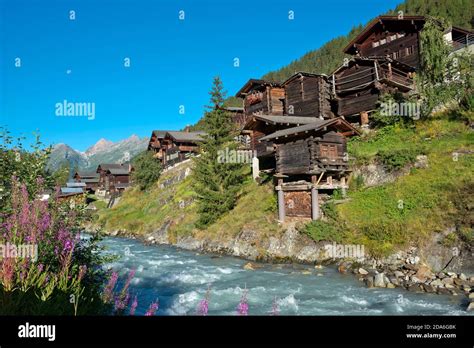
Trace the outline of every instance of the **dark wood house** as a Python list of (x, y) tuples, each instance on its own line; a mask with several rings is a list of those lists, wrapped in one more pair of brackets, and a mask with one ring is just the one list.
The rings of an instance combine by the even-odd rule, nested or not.
[(80, 183), (85, 183), (85, 190), (89, 192), (93, 193), (97, 190), (99, 183), (99, 174), (96, 172), (81, 171), (77, 171), (74, 175), (73, 178), (75, 182)]
[(98, 189), (105, 191), (105, 195), (119, 193), (125, 189), (130, 186), (131, 180), (131, 174), (134, 168), (129, 164), (100, 164), (96, 171), (99, 175), (99, 182)]
[[(404, 16), (400, 18), (397, 16), (379, 16), (367, 25), (362, 32), (353, 39), (344, 49), (344, 53), (366, 57), (375, 56), (379, 56), (390, 57), (415, 68), (419, 68), (420, 56), (420, 33), (425, 23), (425, 16)], [(467, 45), (472, 38), (472, 32), (468, 30), (457, 27), (451, 27), (445, 34), (446, 41), (452, 45), (454, 50)]]
[(284, 106), (285, 114), (290, 116), (293, 115), (313, 117), (324, 118), (331, 118), (335, 117), (331, 106), (331, 85), (326, 75), (320, 74), (314, 74), (302, 72), (298, 72), (292, 76), (282, 84), (285, 91), (285, 101)]
[(163, 147), (164, 143), (163, 141), (168, 130), (153, 130), (149, 141), (147, 150), (152, 152), (154, 153), (154, 157), (161, 160), (163, 155)]
[(197, 132), (183, 131), (168, 131), (163, 140), (163, 155), (161, 159), (164, 167), (170, 166), (189, 158), (199, 152), (199, 142), (203, 141), (203, 136), (207, 133), (199, 131)]
[(149, 141), (148, 150), (153, 152), (155, 157), (162, 163), (163, 167), (168, 167), (184, 160), (199, 152), (199, 142), (202, 141), (202, 137), (206, 132), (190, 132), (188, 127), (185, 131), (173, 131), (157, 130), (153, 131)]
[(263, 114), (284, 115), (284, 110), (283, 102), (285, 95), (284, 89), (279, 83), (255, 79), (251, 79), (237, 92), (236, 97), (243, 99), (244, 116), (250, 116), (256, 114)]
[(261, 138), (261, 141), (271, 141), (275, 144), (276, 173), (279, 210), (279, 218), (282, 222), (286, 216), (290, 216), (319, 218), (319, 190), (332, 190), (340, 188), (344, 193), (347, 188), (347, 178), (350, 171), (349, 166), (349, 157), (347, 151), (347, 137), (359, 134), (358, 130), (342, 118), (338, 117), (327, 120), (317, 120), (307, 124), (280, 130)]
[(414, 68), (391, 58), (379, 57), (354, 57), (339, 68), (335, 70), (331, 76), (332, 84), (332, 93), (337, 105), (337, 114), (341, 116), (348, 116), (361, 115), (361, 124), (366, 124), (368, 121), (368, 113), (376, 109), (378, 105), (379, 98), (385, 92), (396, 92), (407, 93), (414, 89)]

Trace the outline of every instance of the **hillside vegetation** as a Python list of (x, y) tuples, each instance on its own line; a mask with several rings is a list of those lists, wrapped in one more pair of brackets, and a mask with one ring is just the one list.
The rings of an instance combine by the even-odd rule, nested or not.
[[(192, 178), (189, 176), (177, 183), (168, 184), (180, 173), (193, 164), (187, 163), (163, 174), (156, 184), (149, 190), (145, 192), (135, 188), (125, 192), (119, 203), (113, 209), (103, 209), (99, 211), (98, 222), (108, 231), (120, 230), (139, 235), (155, 232), (169, 223), (168, 233), (172, 242), (181, 237), (194, 233), (202, 235), (230, 238), (235, 237), (243, 228), (257, 229), (263, 234), (270, 234), (278, 232), (279, 228), (276, 221), (276, 202), (271, 184), (257, 185), (247, 174), (247, 179), (242, 188), (236, 207), (230, 212), (224, 215), (215, 223), (203, 230), (197, 230), (196, 225), (198, 218), (196, 202), (193, 200), (194, 194), (191, 183)], [(164, 188), (163, 185), (170, 184)]]

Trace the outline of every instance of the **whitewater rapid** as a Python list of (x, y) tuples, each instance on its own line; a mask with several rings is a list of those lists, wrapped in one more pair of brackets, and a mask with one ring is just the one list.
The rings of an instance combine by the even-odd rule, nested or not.
[(243, 267), (248, 261), (232, 257), (224, 257), (201, 254), (168, 246), (145, 245), (137, 240), (109, 237), (101, 241), (107, 248), (106, 252), (121, 256), (119, 260), (105, 266), (119, 272), (122, 283), (132, 269), (137, 271), (130, 287), (132, 294), (138, 296), (138, 305), (136, 314), (143, 315), (152, 301), (159, 300), (159, 309), (156, 315), (195, 315), (199, 301), (204, 299), (209, 288), (209, 315), (236, 315), (236, 309), (244, 290), (248, 290), (249, 315), (269, 315), (276, 304), (280, 315), (467, 315), (463, 296), (449, 296), (421, 293), (413, 293), (400, 289), (367, 288), (352, 275), (339, 273), (332, 267), (317, 269), (313, 266), (299, 265), (261, 264), (254, 270), (247, 270)]

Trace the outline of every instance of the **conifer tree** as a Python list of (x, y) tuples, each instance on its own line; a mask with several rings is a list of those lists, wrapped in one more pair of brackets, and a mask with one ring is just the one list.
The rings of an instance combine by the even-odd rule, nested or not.
[(207, 108), (204, 118), (204, 127), (207, 134), (200, 145), (201, 155), (195, 158), (195, 166), (193, 176), (193, 184), (197, 197), (199, 218), (197, 224), (197, 228), (204, 228), (214, 222), (223, 214), (229, 211), (235, 206), (239, 190), (243, 180), (242, 165), (237, 163), (222, 163), (218, 159), (221, 151), (232, 150), (236, 150), (236, 144), (233, 139), (234, 133), (232, 121), (229, 114), (222, 108), (225, 97), (222, 81), (219, 77), (215, 77), (213, 81), (213, 85), (210, 93), (210, 104)]

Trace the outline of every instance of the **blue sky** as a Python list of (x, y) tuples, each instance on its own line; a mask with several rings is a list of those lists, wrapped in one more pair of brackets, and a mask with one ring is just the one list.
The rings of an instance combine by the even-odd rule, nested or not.
[[(50, 144), (64, 142), (79, 150), (84, 150), (101, 138), (117, 141), (135, 134), (148, 137), (152, 129), (179, 129), (198, 120), (208, 102), (208, 92), (214, 75), (220, 75), (229, 95), (233, 95), (251, 77), (257, 78), (270, 71), (285, 65), (337, 36), (346, 34), (351, 28), (395, 7), (401, 0), (335, 0), (331, 1), (289, 0), (253, 1), (201, 0), (0, 0), (0, 125), (6, 125), (13, 134), (29, 136), (34, 130), (39, 130), (45, 143)], [(95, 103), (95, 120), (89, 120), (85, 117), (58, 117), (55, 113), (56, 104), (65, 101)], [(130, 68), (124, 67), (124, 58), (130, 58)], [(185, 20), (179, 20), (179, 10), (184, 10)], [(294, 11), (294, 20), (287, 19), (289, 10)], [(236, 56), (240, 61), (240, 68), (233, 67)], [(21, 58), (21, 67), (15, 67), (16, 58)], [(70, 20), (70, 11), (75, 11), (75, 20)], [(180, 105), (184, 106), (185, 114), (179, 114)]]

